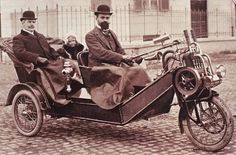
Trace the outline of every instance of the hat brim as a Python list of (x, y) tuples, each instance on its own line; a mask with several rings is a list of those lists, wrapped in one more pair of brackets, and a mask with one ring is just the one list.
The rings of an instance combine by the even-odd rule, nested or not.
[(25, 20), (37, 20), (37, 18), (20, 18), (20, 21)]
[(107, 12), (97, 11), (93, 13), (96, 15), (101, 14), (109, 15), (112, 15), (114, 13), (110, 12)]

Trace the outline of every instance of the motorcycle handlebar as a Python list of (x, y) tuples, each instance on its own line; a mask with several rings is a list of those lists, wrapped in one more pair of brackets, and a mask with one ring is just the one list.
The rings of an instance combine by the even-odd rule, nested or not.
[(140, 57), (153, 53), (163, 49), (177, 45), (181, 43), (179, 40), (174, 40), (173, 42), (163, 46), (157, 49), (150, 51), (146, 53), (141, 54), (133, 57), (130, 59), (135, 59), (139, 57)]
[(197, 42), (195, 34), (193, 30), (189, 31), (191, 32), (191, 35), (194, 42)]
[(185, 39), (188, 47), (189, 45), (190, 47), (190, 40), (189, 35), (187, 30), (182, 31), (184, 32)]

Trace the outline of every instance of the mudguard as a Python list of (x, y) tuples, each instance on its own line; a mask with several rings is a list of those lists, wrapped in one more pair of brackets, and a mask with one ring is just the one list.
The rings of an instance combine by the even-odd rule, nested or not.
[[(185, 133), (184, 132), (183, 125), (183, 120), (185, 120), (188, 116), (188, 114), (185, 106), (183, 106), (180, 108), (178, 120), (178, 124), (180, 129), (181, 134)], [(211, 91), (210, 95), (211, 94), (208, 98), (208, 100), (209, 100), (213, 99), (211, 98), (215, 96), (219, 96), (219, 95), (216, 91), (212, 90), (209, 91)], [(192, 108), (193, 104), (190, 106), (188, 107), (191, 108)]]
[(184, 132), (183, 123), (183, 119), (184, 121), (187, 117), (187, 113), (186, 108), (181, 107), (179, 112), (178, 123), (181, 134), (185, 133)]
[(37, 99), (40, 106), (41, 110), (46, 110), (51, 108), (51, 107), (46, 96), (44, 92), (41, 88), (41, 87), (36, 84), (32, 82), (27, 82), (29, 83), (20, 83), (13, 86), (10, 91), (8, 95), (7, 100), (6, 106), (11, 105), (14, 97), (19, 90), (23, 90), (24, 89), (30, 91), (34, 94)]

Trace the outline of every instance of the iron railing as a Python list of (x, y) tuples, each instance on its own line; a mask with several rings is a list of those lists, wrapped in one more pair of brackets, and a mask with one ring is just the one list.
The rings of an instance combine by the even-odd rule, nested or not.
[[(167, 33), (171, 34), (175, 37), (182, 37), (182, 31), (185, 29), (193, 29), (197, 37), (207, 37), (216, 36), (214, 37), (234, 36), (235, 26), (235, 18), (231, 12), (216, 10), (218, 9), (205, 12), (197, 11), (191, 11), (186, 8), (182, 10), (175, 10), (171, 8), (167, 11), (162, 12), (157, 9), (144, 9), (140, 10), (132, 9), (133, 7), (129, 5), (126, 6), (113, 8), (113, 14), (111, 18), (111, 29), (113, 29), (121, 42), (132, 43), (136, 41), (145, 40), (151, 36), (157, 36), (161, 34)], [(29, 10), (33, 10), (38, 18), (36, 26), (37, 31), (47, 36), (51, 37), (64, 38), (67, 33), (73, 33), (77, 35), (78, 40), (84, 43), (84, 38), (87, 33), (92, 30), (96, 22), (95, 16), (91, 10), (87, 8), (77, 7), (72, 6), (68, 7), (56, 5), (54, 9), (49, 9), (46, 5), (44, 10), (29, 8)], [(11, 20), (12, 24), (11, 31), (12, 36), (13, 36), (19, 33), (21, 28), (21, 24), (19, 20), (22, 15), (23, 9), (15, 10), (11, 13)], [(2, 60), (3, 58), (3, 54), (0, 54)]]

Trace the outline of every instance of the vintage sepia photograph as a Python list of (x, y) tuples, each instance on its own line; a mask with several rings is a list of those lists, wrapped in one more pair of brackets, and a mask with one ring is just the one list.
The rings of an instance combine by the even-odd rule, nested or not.
[(236, 118), (236, 70), (234, 66), (236, 62), (236, 0), (0, 0), (0, 155), (139, 155), (190, 155), (223, 154), (232, 155), (236, 154), (235, 122)]

